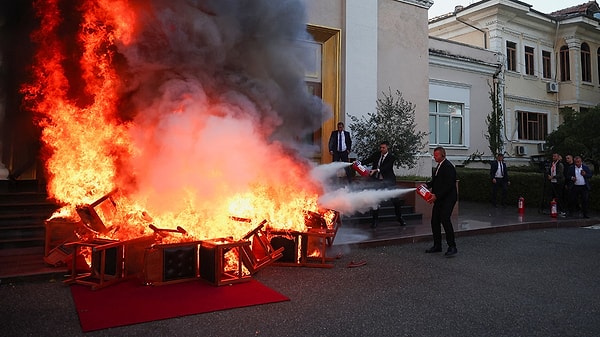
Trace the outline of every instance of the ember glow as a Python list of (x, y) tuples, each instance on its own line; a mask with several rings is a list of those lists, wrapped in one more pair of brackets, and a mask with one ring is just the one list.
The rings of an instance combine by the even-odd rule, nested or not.
[[(307, 40), (303, 3), (298, 0), (213, 1), (151, 0), (84, 0), (80, 1), (36, 0), (35, 7), (41, 25), (32, 37), (37, 46), (31, 81), (23, 87), (27, 104), (36, 114), (36, 120), (42, 129), (49, 195), (65, 206), (59, 211), (61, 216), (77, 218), (76, 208), (91, 203), (111, 193), (112, 211), (100, 215), (109, 229), (107, 236), (113, 239), (130, 239), (152, 232), (148, 225), (164, 228), (182, 227), (194, 238), (240, 237), (265, 218), (274, 228), (304, 230), (304, 211), (318, 211), (317, 199), (323, 189), (309, 176), (310, 164), (298, 154), (306, 150), (298, 140), (319, 129), (327, 113), (321, 101), (307, 93), (304, 81), (302, 42)], [(231, 217), (248, 218), (251, 222), (238, 222)]]

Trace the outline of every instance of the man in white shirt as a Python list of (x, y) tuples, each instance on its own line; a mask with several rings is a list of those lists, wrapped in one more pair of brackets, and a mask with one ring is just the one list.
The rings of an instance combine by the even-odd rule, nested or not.
[(491, 163), (490, 174), (492, 185), (491, 203), (495, 207), (497, 207), (497, 195), (498, 189), (501, 189), (501, 203), (503, 207), (506, 207), (506, 200), (508, 187), (510, 184), (508, 176), (507, 167), (504, 161), (503, 162), (504, 157), (502, 153), (496, 155), (496, 160)]
[(591, 188), (590, 181), (592, 174), (590, 168), (582, 163), (582, 158), (579, 156), (574, 156), (574, 165), (569, 168), (568, 178), (572, 183), (570, 194), (569, 213), (572, 217), (575, 208), (579, 201), (581, 202), (581, 210), (584, 218), (588, 218), (588, 213), (587, 215), (588, 207), (589, 191)]
[[(339, 161), (344, 162), (349, 162), (349, 153), (351, 152), (352, 142), (351, 137), (349, 132), (344, 130), (344, 123), (338, 122), (337, 126), (337, 130), (332, 131), (328, 143), (329, 151), (332, 156), (332, 161), (335, 162)], [(349, 167), (345, 169), (346, 176), (349, 183), (352, 181), (353, 171)]]

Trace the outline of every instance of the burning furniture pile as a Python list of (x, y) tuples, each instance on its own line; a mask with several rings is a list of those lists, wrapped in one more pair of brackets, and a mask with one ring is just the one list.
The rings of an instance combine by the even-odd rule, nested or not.
[[(332, 268), (331, 259), (326, 256), (327, 247), (332, 245), (341, 223), (340, 215), (337, 211), (327, 210), (320, 212), (304, 211), (305, 231), (276, 229), (264, 220), (238, 240), (228, 237), (197, 240), (179, 225), (174, 229), (159, 228), (152, 224), (147, 225), (153, 232), (130, 239), (112, 240), (109, 234), (119, 229), (105, 226), (116, 211), (113, 191), (91, 204), (78, 207), (79, 221), (58, 218), (46, 220), (46, 241), (45, 262), (52, 265), (66, 264), (71, 271), (64, 283), (88, 285), (93, 289), (99, 289), (130, 278), (136, 278), (146, 285), (160, 285), (201, 279), (216, 286), (248, 281), (259, 270), (269, 265)], [(229, 217), (233, 220), (250, 225), (251, 219)]]
[(282, 257), (274, 263), (275, 265), (286, 266), (322, 267), (329, 268), (333, 267), (332, 260), (326, 256), (326, 251), (327, 247), (332, 245), (338, 230), (341, 225), (341, 219), (338, 211), (328, 210), (323, 213), (305, 211), (305, 223), (308, 229), (305, 231), (291, 231), (273, 230), (268, 233), (271, 245), (276, 248), (284, 248), (284, 253)]

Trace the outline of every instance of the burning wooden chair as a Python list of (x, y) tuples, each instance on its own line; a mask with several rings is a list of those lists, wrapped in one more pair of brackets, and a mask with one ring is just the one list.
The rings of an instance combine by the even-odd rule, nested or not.
[[(155, 239), (152, 235), (130, 240), (120, 241), (97, 238), (89, 241), (72, 242), (66, 245), (73, 247), (73, 255), (70, 276), (63, 282), (69, 284), (74, 284), (89, 285), (94, 290), (102, 288), (132, 277), (139, 277), (142, 272), (144, 249), (153, 243)], [(89, 262), (89, 270), (81, 273), (77, 264), (80, 258), (83, 258)]]
[(274, 249), (269, 242), (266, 233), (263, 229), (268, 220), (263, 220), (256, 228), (246, 234), (243, 238), (243, 240), (247, 240), (251, 242), (251, 245), (242, 247), (241, 255), (243, 262), (252, 275), (260, 269), (270, 264), (283, 256), (284, 248)]
[(339, 228), (342, 225), (340, 213), (337, 211), (328, 209), (320, 212), (305, 211), (305, 225), (311, 230), (325, 230), (330, 235), (326, 238), (326, 242), (328, 246), (332, 246), (336, 235)]
[(219, 239), (203, 240), (200, 246), (200, 277), (216, 286), (226, 285), (248, 281), (251, 279), (250, 272), (245, 268), (241, 258), (244, 247), (249, 247), (251, 242), (244, 240), (236, 241), (230, 238), (217, 238)]
[(116, 204), (113, 197), (119, 189), (115, 189), (102, 197), (93, 203), (88, 205), (82, 205), (77, 207), (76, 210), (85, 226), (95, 233), (98, 234), (103, 234), (111, 230), (105, 226), (105, 220), (108, 218), (112, 218), (116, 212)]
[[(201, 241), (187, 241), (168, 243), (156, 243), (147, 247), (144, 253), (143, 264), (144, 285), (159, 285), (189, 281), (194, 280), (199, 278), (199, 250)], [(156, 235), (163, 238), (175, 234), (187, 235), (187, 231), (178, 225), (176, 229), (170, 229), (158, 228), (153, 225), (149, 225)]]
[(294, 266), (317, 267), (330, 268), (334, 265), (330, 263), (334, 259), (326, 257), (327, 247), (332, 245), (338, 230), (341, 225), (341, 219), (337, 211), (329, 210), (321, 212), (305, 211), (305, 215), (304, 219), (307, 230), (302, 232), (298, 231), (272, 230), (268, 234), (271, 245), (277, 248), (284, 248), (283, 255), (284, 256), (274, 264), (282, 266)]
[(325, 229), (310, 229), (306, 232), (292, 231), (269, 231), (269, 236), (271, 245), (276, 248), (284, 247), (283, 257), (274, 263), (274, 265), (283, 266), (318, 267), (325, 268), (332, 268), (333, 264), (329, 263), (334, 259), (326, 256), (328, 241), (332, 238), (333, 234)]
[(77, 234), (77, 229), (83, 226), (82, 222), (69, 219), (59, 218), (45, 220), (45, 233), (44, 256), (44, 262), (53, 266), (67, 265), (73, 256), (73, 249), (66, 244), (79, 240)]
[[(217, 286), (247, 281), (251, 278), (251, 275), (278, 259), (282, 256), (283, 248), (275, 249), (270, 245), (263, 230), (267, 221), (263, 220), (256, 228), (250, 231), (245, 235), (240, 240), (236, 241), (230, 238), (224, 238), (202, 241), (200, 248), (200, 272), (201, 278)], [(245, 222), (252, 222), (248, 219), (232, 217), (233, 220)]]
[[(72, 249), (71, 273), (65, 283), (71, 283), (89, 285), (95, 290), (132, 277), (141, 277), (143, 270), (143, 261), (145, 249), (156, 241), (155, 235), (145, 236), (129, 240), (112, 240), (114, 239), (99, 238), (112, 230), (104, 222), (112, 220), (116, 211), (116, 204), (113, 198), (117, 188), (93, 203), (88, 205), (78, 206), (76, 210), (87, 232), (77, 241), (67, 243), (63, 246)], [(86, 270), (82, 270), (79, 261), (85, 261)]]

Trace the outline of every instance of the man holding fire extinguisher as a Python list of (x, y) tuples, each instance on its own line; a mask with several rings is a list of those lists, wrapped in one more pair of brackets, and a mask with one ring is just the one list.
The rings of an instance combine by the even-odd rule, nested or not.
[[(384, 189), (396, 187), (396, 176), (393, 167), (396, 160), (396, 157), (389, 152), (389, 147), (390, 145), (388, 141), (381, 141), (379, 148), (379, 152), (375, 152), (361, 163), (365, 165), (372, 164), (372, 169), (368, 172), (375, 187)], [(395, 197), (391, 200), (394, 207), (396, 218), (401, 226), (405, 226), (406, 223), (402, 216), (401, 207), (401, 201), (399, 197)], [(372, 220), (371, 228), (375, 228), (378, 226), (379, 214), (379, 207), (371, 210)]]
[(446, 257), (454, 256), (457, 252), (454, 232), (451, 220), (451, 216), (458, 197), (456, 182), (456, 170), (453, 164), (446, 159), (446, 150), (442, 147), (435, 147), (433, 156), (437, 164), (436, 169), (431, 181), (427, 182), (426, 185), (431, 191), (431, 195), (427, 202), (433, 203), (431, 222), (434, 245), (425, 251), (428, 253), (442, 252), (442, 242), (441, 227), (443, 226), (448, 246), (448, 250), (445, 254)]

